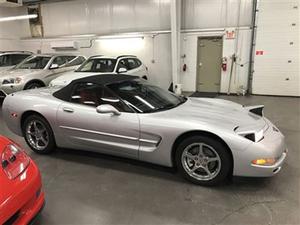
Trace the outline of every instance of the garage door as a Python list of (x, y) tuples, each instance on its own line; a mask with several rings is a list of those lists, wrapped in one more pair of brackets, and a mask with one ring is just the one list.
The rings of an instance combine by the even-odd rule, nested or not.
[(261, 0), (259, 3), (259, 8), (257, 24), (257, 31), (254, 62), (254, 70), (252, 88), (253, 94), (275, 95), (292, 96), (300, 96), (299, 62), (299, 27), (300, 23), (299, 14), (299, 0)]

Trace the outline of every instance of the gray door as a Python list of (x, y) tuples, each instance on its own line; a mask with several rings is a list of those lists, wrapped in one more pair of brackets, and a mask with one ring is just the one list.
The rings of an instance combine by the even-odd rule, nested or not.
[(210, 37), (208, 38), (198, 38), (198, 46), (197, 75), (197, 91), (202, 92), (219, 92), (220, 90), (221, 71), (222, 55), (222, 37)]
[[(124, 156), (134, 158), (138, 158), (139, 142), (139, 137), (140, 133), (139, 128), (139, 120), (137, 114), (129, 112), (123, 108), (124, 104), (104, 88), (96, 84), (88, 83), (78, 83), (73, 89), (71, 95), (70, 102), (65, 102), (61, 104), (57, 112), (57, 124), (59, 127), (64, 139), (68, 146), (76, 149), (96, 151), (106, 153)], [(96, 111), (96, 107), (103, 104), (110, 104), (121, 111), (121, 115), (101, 114)]]

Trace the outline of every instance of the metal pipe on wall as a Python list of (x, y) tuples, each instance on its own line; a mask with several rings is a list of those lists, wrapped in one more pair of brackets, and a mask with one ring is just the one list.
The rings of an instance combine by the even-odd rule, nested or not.
[(251, 29), (252, 29), (250, 45), (250, 50), (249, 59), (250, 63), (249, 64), (248, 77), (247, 82), (248, 94), (251, 94), (252, 92), (252, 82), (253, 72), (254, 56), (255, 40), (257, 24), (256, 25), (257, 21), (258, 4), (258, 0), (254, 0), (253, 2), (252, 15)]

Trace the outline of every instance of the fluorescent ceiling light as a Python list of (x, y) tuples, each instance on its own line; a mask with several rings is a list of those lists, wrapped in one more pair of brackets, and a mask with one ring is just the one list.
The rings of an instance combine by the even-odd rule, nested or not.
[(22, 15), (18, 16), (4, 17), (1, 18), (0, 16), (0, 22), (13, 21), (18, 20), (33, 19), (38, 17), (38, 15), (36, 14), (32, 14), (28, 15)]
[(124, 33), (126, 34), (122, 34), (108, 35), (102, 35), (97, 37), (97, 39), (101, 40), (102, 39), (120, 39), (135, 38), (144, 38), (144, 35), (139, 33), (127, 33), (129, 34)]

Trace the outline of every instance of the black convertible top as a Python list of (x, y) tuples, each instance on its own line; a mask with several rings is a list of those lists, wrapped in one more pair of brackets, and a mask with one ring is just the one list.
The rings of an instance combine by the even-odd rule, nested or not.
[(109, 84), (123, 82), (123, 81), (127, 81), (139, 78), (138, 76), (127, 75), (119, 74), (106, 74), (104, 75), (94, 75), (74, 80), (71, 83), (59, 90), (54, 93), (53, 96), (62, 100), (67, 101), (69, 100), (70, 92), (71, 94), (74, 85), (78, 83), (92, 83), (102, 85), (104, 86)]

